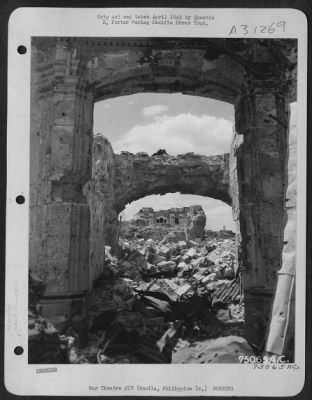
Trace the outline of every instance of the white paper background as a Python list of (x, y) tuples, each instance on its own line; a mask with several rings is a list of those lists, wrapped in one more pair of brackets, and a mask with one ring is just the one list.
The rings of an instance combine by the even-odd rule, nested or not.
[[(8, 390), (14, 394), (35, 395), (164, 395), (168, 396), (225, 395), (289, 396), (297, 394), (304, 384), (305, 336), (305, 261), (306, 191), (306, 109), (307, 45), (307, 22), (303, 13), (292, 9), (113, 9), (85, 9), (19, 8), (12, 14), (9, 23), (8, 86), (8, 172), (7, 199), (6, 298), (5, 371), (5, 383)], [(231, 35), (231, 37), (298, 38), (299, 61), (298, 84), (298, 209), (296, 303), (296, 328), (295, 341), (297, 370), (255, 370), (252, 365), (227, 364), (199, 365), (57, 365), (57, 372), (36, 374), (37, 365), (27, 365), (28, 318), (28, 238), (29, 188), (30, 64), (31, 36), (86, 36), (99, 37), (103, 36), (214, 37), (227, 38), (233, 25), (247, 24), (251, 27), (282, 21), (286, 21), (286, 30), (268, 34)], [(100, 23), (98, 15), (142, 13), (154, 14), (214, 15), (214, 19), (207, 26), (155, 25), (105, 25)], [(100, 391), (100, 385), (125, 387), (127, 385), (134, 386), (134, 391)], [(162, 391), (163, 385), (192, 387), (193, 391)], [(233, 386), (233, 391), (213, 391), (213, 385)], [(15, 199), (18, 194), (24, 195), (27, 201), (22, 205), (16, 204)], [(16, 50), (19, 45), (25, 45), (29, 51), (24, 55), (18, 54)], [(16, 356), (13, 351), (16, 345), (25, 348), (23, 355)], [(138, 389), (137, 385), (158, 387), (160, 391)], [(195, 385), (207, 387), (205, 392), (195, 391)], [(97, 386), (98, 390), (90, 390), (89, 385)]]

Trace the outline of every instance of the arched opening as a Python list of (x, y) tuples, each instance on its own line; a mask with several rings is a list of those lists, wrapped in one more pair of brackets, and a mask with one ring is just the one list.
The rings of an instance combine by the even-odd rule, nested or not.
[[(243, 336), (244, 318), (242, 288), (238, 264), (235, 234), (237, 228), (231, 215), (228, 162), (233, 130), (234, 109), (231, 105), (198, 97), (182, 96), (178, 94), (139, 94), (107, 100), (96, 105), (94, 117), (96, 152), (93, 159), (96, 176), (99, 182), (110, 172), (107, 163), (109, 151), (114, 154), (114, 170), (118, 183), (112, 186), (115, 194), (114, 201), (108, 204), (105, 213), (111, 215), (109, 231), (105, 233), (103, 241), (112, 247), (106, 248), (105, 269), (101, 275), (105, 286), (106, 274), (117, 275), (119, 283), (134, 287), (138, 296), (139, 314), (149, 320), (156, 315), (158, 327), (164, 335), (168, 323), (178, 319), (186, 331), (184, 339), (189, 340), (198, 333), (207, 340), (225, 335), (234, 322)], [(94, 208), (100, 207), (106, 201), (104, 196)], [(177, 338), (182, 339), (180, 327), (177, 331)], [(123, 120), (117, 117), (125, 109)], [(163, 307), (172, 307), (173, 311), (164, 311)], [(207, 333), (213, 326), (214, 334)], [(105, 121), (105, 128), (98, 119)], [(101, 130), (106, 139), (98, 134)], [(101, 278), (96, 283), (101, 286)]]
[[(118, 215), (128, 203), (152, 194), (181, 193), (211, 197), (231, 204), (229, 185), (229, 154), (233, 132), (234, 109), (231, 104), (199, 96), (159, 93), (141, 93), (134, 95), (117, 97), (96, 103), (94, 109), (94, 123), (95, 143), (93, 147), (93, 177), (99, 181), (102, 193), (113, 192), (115, 196), (109, 201), (104, 194), (105, 200), (98, 199), (91, 205), (92, 209), (106, 208), (100, 212), (95, 212), (95, 217), (99, 219), (91, 222), (91, 247), (94, 243), (95, 250), (91, 249), (91, 261), (94, 265), (95, 274), (102, 268), (104, 253), (97, 258), (98, 250), (103, 240), (117, 250)], [(103, 214), (107, 215), (106, 222), (101, 218)], [(124, 118), (119, 118), (122, 112)], [(101, 238), (100, 232), (101, 228), (103, 233)], [(96, 231), (93, 236), (92, 229)]]
[[(193, 205), (200, 205), (203, 209), (206, 215), (206, 223), (205, 228), (212, 231), (229, 230), (236, 233), (237, 227), (233, 219), (231, 206), (219, 200), (217, 200), (207, 197), (195, 195), (190, 195), (178, 193), (168, 193), (164, 195), (149, 195), (145, 197), (127, 204), (124, 209), (120, 214), (122, 221), (136, 220), (139, 224), (141, 220), (147, 221), (151, 224), (152, 218), (155, 218), (153, 212), (161, 213), (161, 210), (168, 210), (172, 207), (172, 213), (167, 213), (168, 223), (172, 226), (179, 225), (183, 226), (183, 208)], [(156, 224), (159, 218), (166, 218), (156, 215)], [(193, 214), (196, 216), (198, 212), (195, 208)]]
[[(166, 323), (161, 327), (166, 320), (172, 323), (178, 319), (183, 329), (183, 336), (179, 327), (176, 331), (177, 340), (185, 344), (184, 350), (180, 352), (179, 345), (170, 355), (170, 362), (176, 363), (195, 362), (195, 354), (204, 345), (209, 347), (202, 352), (208, 357), (211, 339), (224, 341), (224, 349), (226, 348), (229, 335), (233, 333), (234, 326), (238, 336), (244, 337), (244, 308), (242, 284), (238, 261), (235, 234), (231, 229), (235, 230), (231, 207), (220, 201), (201, 196), (185, 195), (178, 193), (163, 195), (153, 195), (142, 198), (127, 205), (120, 215), (119, 244), (119, 251), (117, 259), (119, 273), (135, 290), (144, 306), (150, 307), (148, 312), (140, 310), (148, 321), (154, 315), (158, 330), (164, 334)], [(196, 352), (186, 352), (190, 344)], [(228, 361), (231, 357), (231, 350), (227, 349)], [(146, 353), (145, 361), (151, 356)], [(166, 304), (172, 310), (166, 309)]]
[[(243, 244), (240, 259), (244, 267), (244, 281), (248, 322), (249, 341), (261, 351), (264, 347), (265, 334), (269, 320), (273, 294), (282, 260), (284, 223), (288, 208), (296, 209), (295, 194), (291, 203), (285, 194), (289, 173), (286, 167), (288, 156), (288, 102), (296, 97), (296, 42), (289, 39), (260, 40), (179, 38), (120, 39), (58, 38), (33, 38), (32, 47), (32, 90), (31, 147), (35, 156), (31, 158), (30, 251), (29, 267), (44, 279), (47, 298), (60, 300), (63, 308), (74, 309), (79, 297), (81, 316), (84, 312), (85, 298), (96, 278), (110, 270), (106, 268), (105, 245), (116, 246), (119, 226), (118, 216), (128, 203), (152, 194), (181, 193), (210, 197), (232, 205), (234, 218), (241, 228), (239, 240)], [(210, 126), (223, 117), (213, 119), (187, 111), (183, 112), (183, 117), (168, 113), (163, 103), (147, 104), (143, 113), (135, 112), (130, 103), (115, 110), (114, 121), (128, 121), (137, 116), (145, 118), (145, 123), (136, 123), (136, 129), (126, 129), (128, 135), (111, 146), (109, 134), (116, 138), (116, 131), (108, 127), (113, 114), (110, 108), (101, 127), (103, 135), (93, 137), (93, 109), (104, 99), (110, 106), (134, 93), (163, 95), (168, 92), (178, 106), (182, 102), (191, 106), (186, 95), (192, 95), (192, 101), (206, 101), (204, 113), (211, 109), (210, 99), (227, 102), (222, 104), (228, 106), (235, 104), (235, 135), (226, 153), (220, 156), (205, 140), (211, 132)], [(168, 135), (178, 127), (186, 135), (183, 140), (174, 141), (175, 135)], [(198, 133), (190, 135), (199, 141), (195, 147), (186, 139), (191, 128), (196, 128)], [(281, 81), (281, 70), (289, 79)], [(147, 154), (143, 144), (152, 145)], [(206, 127), (204, 138), (198, 134)], [(166, 147), (159, 142), (160, 138), (167, 142)], [(223, 136), (215, 135), (216, 140)]]

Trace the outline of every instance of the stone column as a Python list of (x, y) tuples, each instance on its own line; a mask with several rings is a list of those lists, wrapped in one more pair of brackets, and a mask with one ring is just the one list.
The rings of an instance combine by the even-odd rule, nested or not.
[(154, 225), (154, 215), (155, 214), (151, 213), (149, 215), (149, 225), (152, 225), (150, 226)]
[(175, 216), (172, 212), (170, 215), (170, 225), (175, 226)]
[[(89, 255), (89, 208), (82, 190), (84, 183), (90, 178), (93, 106), (93, 97), (84, 80), (77, 50), (61, 41), (42, 50), (34, 44), (32, 50), (31, 128), (31, 161), (30, 170), (31, 188), (30, 211), (30, 269), (36, 272), (46, 283), (46, 298), (60, 299), (57, 304), (64, 304), (58, 308), (72, 315), (71, 305), (73, 301), (67, 300), (82, 296), (89, 287), (88, 271)], [(49, 307), (45, 307), (49, 315)]]
[(242, 140), (236, 151), (241, 242), (240, 262), (242, 266), (242, 271), (246, 310), (246, 327), (250, 343), (254, 344), (259, 350), (263, 348), (271, 310), (273, 296), (277, 278), (277, 273), (281, 266), (281, 260), (285, 212), (285, 200), (286, 168), (288, 149), (288, 120), (289, 114), (286, 88), (280, 80), (266, 79), (261, 80), (251, 79), (242, 89), (241, 94), (236, 104), (235, 114), (236, 130)]
[(111, 145), (107, 139), (100, 135), (96, 135), (93, 142), (92, 159), (93, 157), (92, 174), (92, 178), (84, 188), (84, 192), (87, 197), (91, 212), (90, 223), (90, 251), (89, 274), (90, 285), (103, 271), (105, 260), (105, 245), (112, 246), (116, 251), (116, 244), (118, 225), (118, 213), (114, 209), (115, 204), (114, 193), (114, 188), (115, 164), (113, 150)]

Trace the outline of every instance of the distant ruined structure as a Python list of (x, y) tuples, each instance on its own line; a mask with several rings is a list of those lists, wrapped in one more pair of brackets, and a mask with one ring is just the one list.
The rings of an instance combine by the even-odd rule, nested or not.
[(163, 226), (172, 230), (176, 233), (180, 232), (185, 240), (200, 239), (205, 238), (206, 215), (203, 209), (200, 205), (191, 205), (193, 206), (178, 208), (172, 208), (165, 210), (160, 210), (154, 211), (154, 209), (150, 207), (144, 207), (136, 214), (133, 219), (136, 224), (149, 226), (152, 227), (158, 227)]
[(137, 220), (141, 220), (145, 221), (149, 225), (160, 225), (165, 224), (169, 225), (173, 227), (185, 227), (187, 224), (188, 214), (199, 215), (205, 213), (200, 205), (191, 205), (193, 206), (178, 208), (172, 208), (165, 210), (160, 210), (154, 211), (154, 209), (150, 207), (143, 207), (135, 214), (134, 219)]

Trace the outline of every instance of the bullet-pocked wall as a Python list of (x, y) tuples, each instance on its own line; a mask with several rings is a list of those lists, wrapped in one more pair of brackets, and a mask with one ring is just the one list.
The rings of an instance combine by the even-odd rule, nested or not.
[[(295, 40), (159, 38), (45, 38), (32, 38), (31, 139), (30, 267), (43, 277), (47, 285), (47, 292), (54, 295), (87, 291), (90, 287), (90, 266), (93, 261), (89, 259), (90, 227), (90, 211), (84, 186), (91, 180), (93, 105), (96, 101), (138, 92), (178, 92), (212, 98), (234, 104), (236, 132), (229, 164), (230, 187), (219, 194), (229, 193), (241, 236), (241, 260), (246, 297), (246, 321), (251, 341), (260, 347), (258, 333), (266, 326), (278, 271), (281, 266), (285, 215), (287, 211), (285, 204), (287, 180), (289, 102), (296, 100), (296, 76), (297, 56)], [(113, 160), (107, 163), (107, 174), (113, 177), (116, 172), (113, 167), (116, 160), (112, 150), (107, 149), (107, 157)], [(98, 221), (92, 228), (98, 237), (103, 234), (103, 216), (99, 211)], [(120, 193), (115, 208), (124, 203), (126, 194)]]

